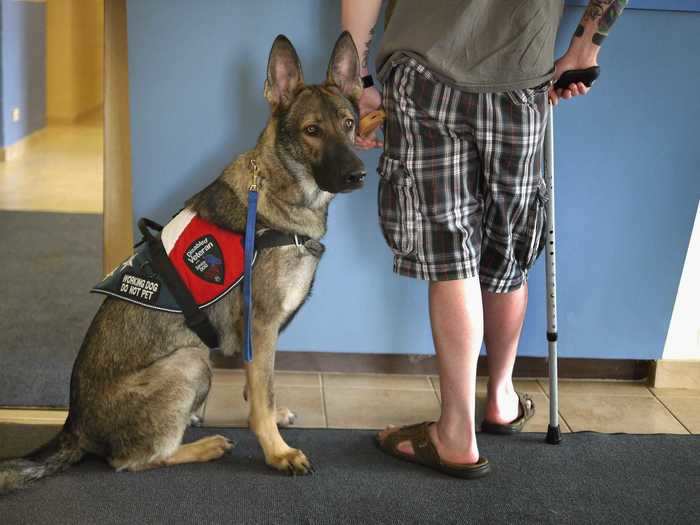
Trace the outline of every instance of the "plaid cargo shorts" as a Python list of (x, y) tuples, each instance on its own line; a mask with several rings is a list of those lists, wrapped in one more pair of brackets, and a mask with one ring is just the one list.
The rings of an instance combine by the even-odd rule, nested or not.
[(460, 279), (478, 276), (483, 287), (489, 291), (503, 293), (521, 287), (545, 242), (547, 189), (541, 171), (541, 151), (547, 120), (547, 84), (537, 88), (495, 93), (467, 93), (440, 82), (428, 69), (412, 59), (394, 66), (384, 86), (384, 107), (387, 113), (384, 149), (378, 169), (379, 175), (378, 207), (381, 230), (394, 255), (394, 272), (405, 276), (434, 281)]

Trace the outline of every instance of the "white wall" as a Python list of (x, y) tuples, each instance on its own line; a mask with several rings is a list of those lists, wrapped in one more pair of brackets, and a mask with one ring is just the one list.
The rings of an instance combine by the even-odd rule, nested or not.
[(693, 360), (700, 360), (700, 203), (699, 203), (692, 232), (676, 299), (662, 357), (664, 359)]

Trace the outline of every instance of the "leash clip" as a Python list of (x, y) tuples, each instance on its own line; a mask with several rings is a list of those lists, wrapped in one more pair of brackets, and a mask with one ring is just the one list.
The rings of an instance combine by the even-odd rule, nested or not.
[(259, 169), (255, 160), (251, 158), (250, 162), (250, 166), (252, 171), (252, 182), (250, 186), (249, 187), (249, 191), (257, 191), (257, 176)]

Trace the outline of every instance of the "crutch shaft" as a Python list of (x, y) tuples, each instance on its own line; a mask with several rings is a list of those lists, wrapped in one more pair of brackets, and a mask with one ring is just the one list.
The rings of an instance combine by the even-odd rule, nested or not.
[(555, 223), (554, 160), (554, 127), (553, 108), (550, 104), (544, 147), (545, 151), (545, 180), (548, 191), (546, 244), (545, 261), (546, 271), (548, 362), (549, 370), (549, 394), (550, 398), (549, 413), (549, 427), (547, 437), (548, 443), (557, 444), (561, 439), (559, 427), (558, 400), (558, 390), (557, 341), (558, 337), (557, 322), (556, 281), (556, 246)]

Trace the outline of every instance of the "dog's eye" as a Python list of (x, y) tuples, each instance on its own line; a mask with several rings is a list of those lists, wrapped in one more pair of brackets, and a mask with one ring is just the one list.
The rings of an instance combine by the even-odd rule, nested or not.
[(347, 130), (349, 130), (353, 129), (355, 123), (353, 119), (347, 118), (349, 119), (345, 119), (344, 124), (344, 125)]
[(307, 135), (312, 136), (317, 136), (319, 133), (319, 127), (315, 125), (310, 125), (306, 127), (305, 126), (304, 130)]

